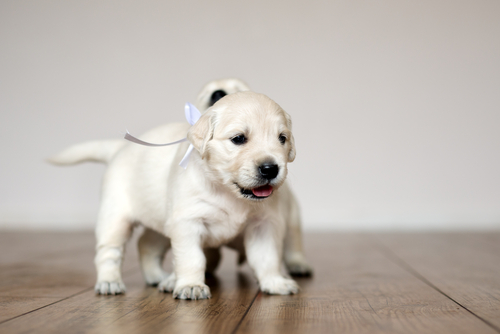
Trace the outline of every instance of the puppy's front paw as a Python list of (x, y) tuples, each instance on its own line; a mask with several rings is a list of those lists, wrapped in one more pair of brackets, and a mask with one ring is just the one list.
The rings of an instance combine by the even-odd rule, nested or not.
[(176, 278), (175, 273), (173, 273), (161, 281), (158, 285), (158, 290), (162, 292), (169, 292), (169, 293), (173, 291), (175, 287), (176, 282)]
[(193, 300), (202, 299), (207, 299), (211, 298), (210, 290), (208, 286), (204, 284), (200, 285), (186, 286), (180, 287), (176, 287), (173, 293), (173, 297), (177, 299), (189, 299)]
[(267, 278), (261, 281), (260, 284), (261, 291), (270, 294), (277, 294), (282, 295), (295, 294), (299, 292), (299, 287), (294, 280), (285, 278), (281, 276), (274, 276), (276, 277)]
[(94, 289), (96, 294), (107, 295), (114, 295), (121, 294), (125, 293), (126, 289), (124, 283), (120, 281), (121, 282), (116, 282), (100, 281), (102, 282), (97, 282)]

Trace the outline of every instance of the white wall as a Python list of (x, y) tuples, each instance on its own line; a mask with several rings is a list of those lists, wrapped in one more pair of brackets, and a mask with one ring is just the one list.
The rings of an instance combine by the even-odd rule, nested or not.
[(291, 180), (302, 206), (306, 229), (477, 229), (500, 228), (500, 2), (496, 1), (201, 1), (2, 1), (0, 10), (0, 228), (91, 228), (97, 211), (100, 179), (105, 166), (89, 164), (71, 168), (59, 168), (44, 164), (43, 159), (69, 145), (85, 140), (120, 136), (126, 128), (138, 134), (160, 123), (183, 120), (183, 102), (193, 101), (201, 86), (209, 80), (229, 76), (241, 78), (282, 105), (294, 118), (298, 155), (291, 167)]

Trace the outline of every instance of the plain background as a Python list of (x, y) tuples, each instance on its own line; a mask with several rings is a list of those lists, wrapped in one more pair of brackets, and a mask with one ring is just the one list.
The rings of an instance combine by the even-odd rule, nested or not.
[(193, 100), (201, 88), (209, 80), (226, 77), (240, 77), (256, 91), (267, 94), (292, 115), (298, 155), (291, 167), (290, 180), (300, 201), (306, 230), (480, 230), (500, 228), (500, 1), (268, 1), (10, 1), (0, 1), (0, 229), (91, 229), (97, 213), (103, 165), (87, 164), (69, 168), (53, 167), (42, 160), (69, 145), (91, 139), (121, 137), (126, 128), (136, 135), (164, 122), (183, 121), (183, 104)]

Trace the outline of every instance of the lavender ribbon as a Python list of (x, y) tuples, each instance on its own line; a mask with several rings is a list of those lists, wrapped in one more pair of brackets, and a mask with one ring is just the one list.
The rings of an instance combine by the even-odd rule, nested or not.
[[(194, 125), (198, 121), (201, 116), (201, 114), (195, 106), (188, 102), (185, 105), (185, 117), (189, 124)], [(143, 141), (131, 135), (127, 129), (127, 131), (124, 137), (125, 139), (138, 144), (146, 146), (150, 146), (155, 147), (172, 145), (187, 141), (187, 138), (183, 138), (179, 140), (173, 142), (161, 144), (156, 144)], [(194, 148), (192, 144), (190, 144), (184, 156), (179, 165), (185, 169), (186, 169), (192, 152)]]

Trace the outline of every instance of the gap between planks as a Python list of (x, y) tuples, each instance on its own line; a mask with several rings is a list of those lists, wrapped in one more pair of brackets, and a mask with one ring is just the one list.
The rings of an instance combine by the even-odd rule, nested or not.
[(439, 288), (428, 279), (421, 274), (414, 268), (400, 257), (391, 249), (387, 246), (375, 235), (371, 235), (371, 239), (366, 236), (374, 246), (379, 249), (379, 251), (391, 261), (436, 291), (456, 304), (487, 325), (494, 330), (500, 333), (500, 328), (491, 322), (477, 314), (456, 300)]

